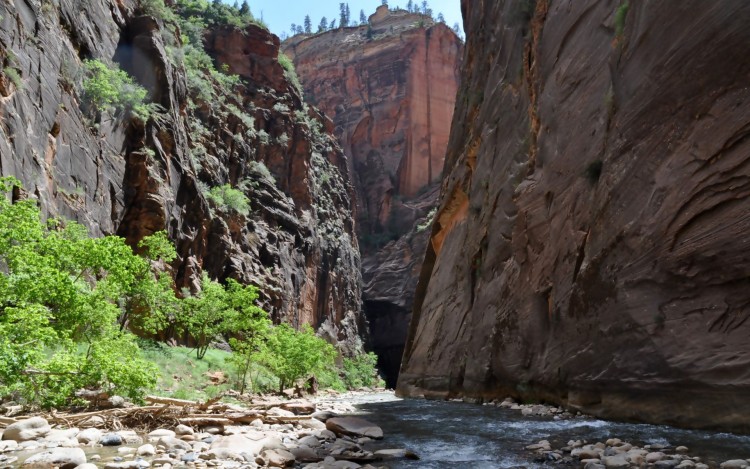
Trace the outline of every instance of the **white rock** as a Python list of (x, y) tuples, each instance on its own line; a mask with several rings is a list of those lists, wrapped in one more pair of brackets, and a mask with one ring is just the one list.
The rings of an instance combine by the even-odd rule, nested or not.
[(194, 431), (191, 427), (181, 424), (176, 427), (175, 428), (175, 434), (178, 435), (194, 435)]
[(171, 430), (165, 429), (158, 429), (151, 432), (146, 436), (149, 441), (157, 441), (161, 438), (168, 437), (172, 438), (176, 436), (176, 432)]
[(102, 431), (96, 428), (89, 428), (79, 432), (76, 436), (77, 440), (82, 444), (88, 444), (92, 442), (98, 442), (102, 435)]
[(14, 451), (19, 448), (18, 447), (18, 443), (14, 440), (7, 440), (5, 441), (0, 441), (0, 453)]
[(79, 448), (56, 448), (49, 451), (38, 453), (26, 459), (23, 465), (48, 464), (59, 467), (61, 469), (72, 469), (87, 462), (85, 453)]
[(20, 442), (35, 440), (45, 436), (51, 431), (51, 427), (45, 419), (40, 417), (34, 417), (11, 424), (3, 431), (2, 440), (13, 440)]
[(623, 454), (619, 454), (615, 456), (605, 456), (601, 458), (601, 461), (604, 466), (609, 469), (627, 469), (630, 467), (630, 463)]
[(739, 469), (747, 467), (749, 465), (748, 461), (740, 459), (733, 460), (729, 460), (721, 463), (720, 466), (723, 469)]
[(153, 445), (149, 444), (144, 444), (137, 449), (136, 454), (140, 456), (153, 456), (157, 453)]
[(647, 454), (646, 453), (645, 459), (647, 463), (654, 463), (661, 460), (665, 458), (665, 454), (661, 452), (652, 452)]

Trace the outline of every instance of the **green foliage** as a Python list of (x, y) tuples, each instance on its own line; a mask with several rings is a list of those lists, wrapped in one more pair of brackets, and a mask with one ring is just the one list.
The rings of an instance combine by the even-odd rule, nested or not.
[[(73, 391), (81, 387), (98, 388), (136, 398), (154, 383), (152, 367), (143, 360), (131, 333), (118, 329), (118, 317), (132, 313), (132, 308), (142, 307), (141, 293), (154, 287), (157, 281), (147, 260), (136, 255), (122, 238), (112, 236), (95, 239), (89, 238), (86, 229), (77, 223), (52, 220), (44, 224), (34, 200), (22, 200), (12, 203), (4, 195), (0, 200), (0, 258), (7, 268), (0, 276), (0, 350), (3, 358), (0, 362), (0, 395), (15, 394), (25, 400), (47, 406), (57, 406), (72, 402)], [(12, 178), (1, 178), (0, 192), (6, 194), (20, 182)]]
[(616, 38), (621, 38), (624, 33), (625, 23), (627, 15), (629, 8), (629, 3), (626, 1), (617, 8), (615, 15), (614, 21), (615, 25), (615, 34)]
[(310, 375), (315, 375), (335, 366), (334, 361), (337, 354), (333, 346), (317, 336), (309, 325), (304, 325), (299, 332), (286, 324), (280, 324), (273, 329), (264, 348), (259, 354), (259, 359), (280, 381), (280, 391), (291, 385), (299, 379), (305, 378)]
[(84, 60), (85, 77), (83, 83), (83, 100), (97, 113), (123, 110), (131, 112), (142, 120), (148, 120), (151, 114), (158, 110), (158, 105), (145, 103), (148, 93), (146, 89), (139, 85), (125, 72), (115, 65), (110, 66), (99, 60)]
[(372, 352), (359, 355), (352, 358), (343, 358), (344, 382), (349, 389), (355, 389), (363, 387), (372, 387), (382, 385), (382, 379), (378, 376), (377, 367), (377, 356)]
[(417, 225), (417, 233), (421, 233), (425, 231), (432, 226), (435, 216), (437, 212), (437, 208), (433, 208), (427, 215), (424, 223)]
[(188, 295), (182, 301), (177, 322), (192, 336), (196, 343), (196, 357), (201, 360), (205, 355), (211, 342), (218, 337), (231, 333), (241, 334), (241, 340), (247, 342), (255, 340), (263, 340), (265, 327), (268, 321), (266, 313), (254, 304), (258, 296), (257, 289), (251, 285), (243, 286), (231, 279), (227, 280), (227, 288), (203, 274), (201, 284), (201, 291), (194, 295)]
[(278, 60), (284, 71), (285, 76), (290, 82), (298, 91), (301, 94), (303, 94), (303, 89), (298, 77), (295, 67), (291, 59), (287, 55), (279, 51)]
[(223, 185), (213, 187), (208, 191), (207, 198), (220, 208), (233, 210), (246, 217), (250, 212), (250, 202), (243, 192), (237, 189), (232, 188), (228, 183)]
[(2, 71), (5, 76), (12, 82), (17, 89), (23, 89), (23, 84), (20, 73), (16, 68), (10, 67), (4, 67)]

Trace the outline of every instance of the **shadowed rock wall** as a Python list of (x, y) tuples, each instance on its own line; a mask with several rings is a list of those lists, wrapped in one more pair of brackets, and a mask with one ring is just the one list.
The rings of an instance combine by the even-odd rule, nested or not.
[(462, 1), (468, 38), (462, 79), (443, 177), (440, 206), (423, 267), (398, 387), (399, 394), (486, 399), (513, 396), (559, 403), (604, 417), (750, 431), (750, 342), (750, 254), (746, 239), (750, 229), (750, 118), (747, 51), (750, 46), (750, 6), (745, 2), (664, 1), (660, 2), (576, 1)]

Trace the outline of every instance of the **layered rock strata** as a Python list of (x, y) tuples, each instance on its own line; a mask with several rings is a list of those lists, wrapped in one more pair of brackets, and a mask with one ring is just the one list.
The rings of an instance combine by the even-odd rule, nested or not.
[(750, 97), (747, 86), (750, 6), (740, 2), (501, 1), (462, 1), (468, 41), (441, 191), (441, 200), (421, 274), (398, 390), (401, 394), (482, 399), (513, 396), (557, 403), (603, 417), (750, 431), (750, 345), (746, 339), (750, 330), (749, 256), (745, 238), (750, 229)]
[[(154, 231), (167, 230), (179, 256), (172, 266), (178, 287), (196, 288), (202, 272), (219, 279), (230, 277), (260, 285), (266, 306), (277, 321), (312, 324), (351, 353), (361, 347), (359, 336), (362, 326), (360, 261), (353, 219), (353, 195), (346, 158), (330, 132), (333, 124), (307, 104), (278, 61), (279, 39), (254, 24), (241, 31), (227, 26), (208, 30), (203, 41), (218, 66), (240, 78), (219, 80), (204, 72), (191, 76), (178, 59), (182, 45), (174, 28), (146, 14), (135, 1), (95, 0), (82, 9), (79, 2), (64, 0), (57, 6), (48, 2), (18, 2), (0, 5), (0, 124), (0, 174), (20, 177), (29, 195), (37, 198), (45, 214), (77, 220), (89, 227), (94, 235), (119, 234), (133, 244)], [(165, 108), (145, 122), (121, 112), (98, 122), (81, 104), (82, 59), (113, 60), (149, 91), (150, 100)], [(252, 211), (247, 216), (209, 200), (210, 188), (227, 184), (239, 189), (250, 199)], [(195, 80), (206, 85), (197, 90)]]
[(349, 159), (357, 194), (357, 214), (363, 258), (365, 284), (363, 302), (371, 327), (372, 346), (380, 358), (380, 365), (389, 385), (394, 386), (400, 364), (418, 271), (428, 234), (426, 230), (416, 231), (436, 202), (436, 187), (442, 171), (458, 83), (463, 44), (451, 29), (425, 16), (382, 6), (369, 19), (368, 25), (344, 28), (313, 35), (298, 35), (285, 42), (282, 49), (293, 59), (307, 97), (334, 120), (336, 135)]

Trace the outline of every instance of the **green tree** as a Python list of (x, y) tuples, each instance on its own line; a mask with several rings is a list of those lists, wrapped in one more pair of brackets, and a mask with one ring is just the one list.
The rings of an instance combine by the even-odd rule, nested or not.
[(340, 11), (339, 24), (341, 28), (347, 27), (348, 25), (348, 20), (346, 10), (346, 6), (348, 6), (344, 3), (340, 3)]
[(309, 15), (306, 15), (304, 19), (304, 33), (307, 34), (311, 34), (312, 32), (312, 25), (311, 20)]
[(360, 13), (360, 25), (364, 25), (368, 23), (364, 10), (361, 10)]
[(304, 325), (299, 332), (286, 324), (281, 324), (273, 328), (266, 345), (260, 356), (260, 360), (273, 374), (279, 378), (280, 392), (299, 379), (319, 373), (328, 368), (335, 366), (335, 358), (337, 354), (333, 346), (317, 336), (309, 325)]
[(377, 356), (371, 352), (366, 354), (362, 354), (352, 358), (343, 358), (344, 383), (350, 389), (355, 389), (363, 387), (373, 387), (381, 384), (382, 380), (379, 376), (376, 368), (377, 362)]
[(241, 5), (239, 11), (241, 15), (246, 16), (251, 14), (251, 11), (248, 3), (247, 0), (244, 0)]
[(98, 388), (136, 398), (156, 383), (154, 366), (143, 360), (132, 333), (118, 329), (118, 318), (138, 294), (156, 282), (154, 273), (148, 275), (149, 261), (136, 255), (122, 238), (111, 236), (94, 239), (90, 238), (85, 228), (76, 223), (51, 220), (42, 224), (40, 212), (34, 200), (9, 201), (7, 194), (21, 183), (12, 178), (1, 178), (0, 186), (0, 260), (6, 266), (0, 277), (0, 357), (0, 396), (15, 392), (28, 402), (49, 406), (65, 405), (71, 402), (75, 390), (82, 387)]
[(233, 188), (228, 184), (224, 184), (224, 185), (212, 187), (207, 194), (207, 198), (215, 204), (218, 208), (225, 209), (229, 209), (234, 211), (246, 217), (250, 212), (250, 202), (243, 192), (237, 189)]
[(438, 22), (445, 24), (445, 18), (442, 12), (439, 12), (437, 18)]
[(325, 32), (328, 28), (328, 22), (326, 17), (324, 15), (321, 19), (321, 20), (318, 27), (318, 32)]

